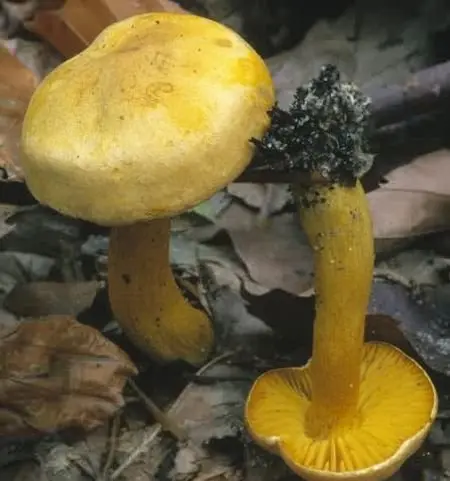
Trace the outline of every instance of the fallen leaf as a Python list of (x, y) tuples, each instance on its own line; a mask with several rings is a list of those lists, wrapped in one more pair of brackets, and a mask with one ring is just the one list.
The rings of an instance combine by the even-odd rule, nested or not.
[(71, 427), (89, 430), (101, 424), (123, 405), (122, 390), (127, 378), (138, 372), (125, 353), (94, 329), (80, 323), (68, 316), (53, 316), (22, 322), (15, 331), (0, 339), (0, 436), (33, 436)]
[(97, 281), (77, 282), (67, 283), (47, 282), (43, 281), (26, 284), (20, 284), (15, 286), (6, 297), (4, 301), (4, 307), (9, 311), (18, 316), (25, 317), (41, 317), (53, 315), (65, 315), (76, 316), (91, 305), (101, 284)]
[[(222, 190), (217, 193), (207, 200), (201, 203), (196, 206), (190, 211), (204, 218), (213, 223), (217, 218), (232, 202), (232, 198), (226, 191)], [(187, 216), (183, 215), (176, 218), (179, 219)]]
[(407, 287), (418, 288), (422, 289), (428, 287), (435, 289), (450, 281), (446, 274), (450, 269), (450, 259), (445, 257), (441, 257), (431, 250), (411, 249), (401, 252), (378, 263), (374, 274), (378, 278), (395, 281), (402, 284)]
[(357, 5), (350, 8), (339, 18), (331, 20), (319, 20), (308, 32), (304, 40), (292, 49), (267, 60), (274, 79), (277, 95), (281, 108), (287, 108), (290, 104), (297, 87), (305, 83), (315, 76), (322, 65), (329, 63), (336, 65), (345, 77), (354, 81), (365, 89), (369, 89), (391, 83), (401, 83), (410, 73), (426, 66), (430, 46), (428, 38), (433, 31), (448, 23), (450, 14), (444, 3), (426, 2), (416, 9), (399, 7), (395, 2), (378, 2), (366, 3), (356, 2)]
[[(182, 481), (204, 481), (214, 479), (220, 479), (232, 481), (239, 481), (243, 480), (242, 463), (244, 448), (242, 441), (243, 427), (242, 413), (246, 395), (251, 383), (251, 375), (244, 369), (230, 364), (227, 356), (224, 360), (214, 360), (197, 373), (198, 380), (205, 376), (205, 382), (192, 382), (185, 388), (167, 412), (171, 419), (182, 427), (186, 433), (187, 441), (168, 448), (159, 426), (148, 428), (142, 433), (128, 433), (126, 437), (126, 452), (121, 464), (128, 467), (112, 474), (112, 479), (116, 480), (119, 474), (125, 479), (137, 479), (128, 473), (136, 473), (132, 463), (129, 467), (126, 459), (135, 453), (149, 453), (145, 464), (151, 472), (155, 472), (155, 479), (161, 470), (171, 479)], [(210, 382), (211, 379), (218, 379), (218, 382)], [(140, 456), (135, 456), (138, 465)], [(119, 451), (124, 451), (119, 443)]]
[(228, 193), (237, 198), (241, 199), (246, 205), (259, 209), (262, 215), (266, 217), (279, 212), (291, 201), (292, 197), (289, 186), (288, 184), (266, 184), (244, 183), (232, 183), (227, 188)]
[(442, 312), (434, 305), (422, 298), (414, 298), (410, 290), (398, 283), (379, 280), (375, 280), (368, 312), (372, 314), (382, 314), (395, 320), (395, 326), (390, 330), (395, 333), (395, 327), (399, 330), (404, 338), (413, 347), (416, 356), (430, 368), (440, 373), (450, 376), (450, 312)]
[[(1, 470), (2, 476), (9, 474), (6, 479), (13, 481), (34, 481), (38, 480), (53, 481), (87, 481), (86, 475), (99, 472), (103, 462), (103, 454), (108, 447), (109, 430), (107, 425), (86, 433), (84, 437), (73, 436), (71, 441), (69, 436), (48, 436), (36, 442), (9, 442), (9, 446), (15, 446), (19, 455), (23, 455), (22, 462), (14, 461), (14, 457), (10, 455), (8, 464), (8, 453), (1, 457), (0, 465), (5, 460), (5, 468)], [(39, 458), (39, 463), (34, 462)]]
[(0, 44), (0, 63), (1, 67), (0, 74), (0, 90), (2, 103), (0, 104), (2, 108), (1, 112), (4, 113), (10, 112), (12, 116), (13, 114), (21, 111), (15, 109), (14, 100), (26, 105), (38, 83), (38, 77), (30, 70), (5, 47)]
[(6, 180), (22, 180), (22, 172), (18, 161), (19, 157), (19, 148), (21, 127), (24, 114), (32, 94), (38, 82), (38, 78), (12, 54), (4, 47), (0, 44), (0, 166), (6, 173)]
[[(219, 271), (227, 281), (223, 281), (238, 291), (243, 282), (246, 287), (246, 289), (254, 293), (262, 293), (267, 292), (268, 288), (261, 285), (251, 279), (245, 266), (235, 252), (228, 239), (226, 239), (226, 243), (221, 243), (216, 245), (204, 243), (201, 243), (197, 237), (198, 230), (203, 228), (194, 227), (179, 233), (172, 233), (170, 251), (170, 261), (173, 268), (195, 277), (199, 276), (199, 266), (206, 265), (215, 271), (217, 275)], [(201, 240), (206, 241), (210, 240), (209, 238)], [(221, 230), (217, 226), (216, 231)]]
[(0, 239), (0, 249), (29, 253), (55, 258), (60, 257), (65, 253), (63, 246), (68, 245), (74, 246), (78, 245), (82, 236), (82, 229), (84, 224), (80, 220), (61, 215), (50, 209), (40, 205), (36, 205), (31, 207), (22, 209), (7, 219), (7, 225), (15, 227)]
[(236, 252), (247, 268), (250, 278), (256, 283), (270, 289), (281, 289), (294, 294), (300, 294), (310, 288), (312, 283), (313, 262), (312, 253), (306, 238), (300, 227), (299, 221), (296, 215), (292, 213), (280, 214), (269, 218), (263, 223), (259, 222), (258, 215), (250, 209), (235, 202), (217, 219), (216, 224), (227, 232), (231, 238)]
[(417, 158), (412, 162), (395, 170), (388, 174), (386, 184), (368, 194), (374, 225), (374, 235), (378, 243), (390, 241), (387, 246), (391, 247), (394, 240), (396, 246), (401, 245), (423, 235), (446, 230), (450, 228), (450, 187), (447, 180), (450, 175), (450, 150), (443, 149)]
[[(12, 468), (16, 467), (15, 473), (10, 477), (11, 481), (33, 481), (37, 480), (56, 481), (64, 480), (77, 481), (85, 481), (85, 477), (79, 470), (76, 463), (72, 462), (77, 458), (72, 456), (71, 450), (61, 442), (59, 445), (44, 451), (38, 447), (39, 463), (32, 461), (24, 462), (17, 465), (13, 465)], [(34, 452), (32, 458), (38, 457)]]
[(196, 251), (197, 259), (197, 265), (206, 265), (214, 274), (214, 278), (219, 285), (226, 285), (238, 292), (242, 285), (250, 292), (256, 295), (262, 294), (271, 289), (262, 285), (251, 278), (246, 267), (231, 246), (214, 246), (199, 244)]
[(3, 301), (4, 297), (19, 283), (23, 283), (42, 280), (47, 278), (54, 264), (53, 259), (39, 255), (14, 252), (9, 251), (7, 252), (0, 252), (0, 300)]
[[(220, 439), (239, 436), (242, 426), (242, 420), (241, 413), (242, 405), (251, 377), (242, 368), (220, 363), (201, 372), (203, 376), (207, 374), (209, 378), (223, 380), (220, 382), (191, 384), (174, 406), (170, 411), (171, 417), (188, 431), (188, 437), (191, 442), (198, 446), (210, 443), (212, 439)], [(242, 380), (236, 383), (235, 379)]]
[(272, 336), (271, 332), (263, 322), (250, 312), (240, 291), (241, 283), (232, 278), (233, 271), (222, 269), (211, 263), (204, 263), (200, 271), (200, 277), (202, 284), (206, 285), (205, 293), (206, 303), (214, 323), (214, 327), (216, 334), (217, 352), (244, 350), (250, 349), (254, 354), (268, 342), (270, 343)]

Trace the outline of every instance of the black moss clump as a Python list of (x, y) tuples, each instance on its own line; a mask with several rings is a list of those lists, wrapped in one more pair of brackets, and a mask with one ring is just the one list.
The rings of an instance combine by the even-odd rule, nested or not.
[(256, 148), (255, 166), (287, 171), (300, 171), (317, 174), (330, 182), (352, 183), (369, 169), (372, 163), (373, 156), (368, 153), (368, 146), (366, 134), (371, 101), (352, 83), (341, 82), (339, 72), (335, 66), (325, 65), (321, 70), (319, 76), (297, 90), (293, 102), (287, 111), (281, 109), (276, 105), (270, 112), (272, 122), (269, 130), (261, 141), (252, 138)]

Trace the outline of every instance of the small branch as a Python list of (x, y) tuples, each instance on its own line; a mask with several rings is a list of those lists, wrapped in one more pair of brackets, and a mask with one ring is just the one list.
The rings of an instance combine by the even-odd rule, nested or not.
[(117, 445), (117, 439), (119, 434), (120, 420), (120, 413), (116, 413), (112, 421), (109, 438), (108, 447), (108, 451), (107, 455), (102, 471), (102, 479), (106, 480), (108, 479), (110, 470), (113, 463)]
[(435, 109), (450, 101), (450, 61), (448, 61), (414, 73), (405, 83), (396, 85), (391, 85), (375, 89), (365, 92), (372, 100), (372, 117), (376, 126), (399, 122), (416, 115), (425, 113)]
[[(119, 476), (139, 457), (141, 453), (148, 449), (148, 447), (152, 444), (163, 428), (162, 428), (161, 424), (156, 424), (152, 430), (148, 433), (137, 448), (133, 450), (123, 462), (110, 476), (110, 481), (116, 481)], [(226, 352), (213, 359), (198, 370), (196, 374), (199, 376), (207, 372), (208, 370), (232, 357), (232, 353)], [(195, 384), (189, 383), (184, 389), (168, 411), (166, 415), (173, 416), (182, 404)]]
[(154, 418), (157, 423), (162, 427), (162, 429), (170, 433), (177, 441), (182, 442), (186, 440), (187, 436), (182, 427), (177, 424), (170, 416), (166, 414), (143, 392), (136, 384), (133, 380), (129, 379), (128, 383), (132, 388)]

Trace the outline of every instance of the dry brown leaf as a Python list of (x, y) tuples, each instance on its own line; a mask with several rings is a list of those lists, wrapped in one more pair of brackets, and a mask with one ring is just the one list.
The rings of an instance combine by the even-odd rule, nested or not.
[(0, 339), (0, 436), (31, 436), (70, 427), (75, 427), (89, 430), (101, 424), (123, 405), (122, 389), (128, 377), (136, 374), (137, 370), (125, 353), (94, 329), (79, 323), (69, 316), (52, 316), (21, 323), (16, 331)]
[(0, 167), (6, 171), (8, 180), (16, 180), (22, 176), (20, 167), (17, 162), (20, 137), (20, 131), (24, 114), (32, 94), (38, 82), (36, 75), (24, 65), (4, 47), (0, 44)]
[(25, 317), (40, 317), (54, 315), (67, 315), (76, 316), (91, 305), (101, 284), (96, 281), (88, 281), (86, 282), (73, 282), (69, 283), (47, 282), (35, 282), (27, 284), (20, 284), (13, 288), (6, 297), (4, 301), (4, 307), (9, 311), (18, 316)]
[(311, 251), (306, 238), (300, 228), (299, 220), (295, 214), (287, 213), (274, 216), (270, 218), (262, 225), (259, 221), (258, 214), (251, 210), (234, 202), (217, 220), (216, 224), (227, 231), (231, 238), (236, 252), (246, 266), (252, 280), (268, 288), (274, 289), (278, 288), (297, 295), (302, 293), (310, 288), (312, 283), (313, 262)]
[(374, 223), (374, 235), (377, 240), (406, 240), (429, 233), (442, 231), (450, 228), (450, 184), (448, 180), (450, 176), (450, 150), (444, 149), (418, 157), (412, 162), (393, 171), (387, 177), (388, 182), (368, 195)]
[[(229, 365), (230, 356), (224, 355), (212, 361), (197, 372), (198, 379), (205, 375), (205, 382), (193, 382), (188, 384), (166, 413), (185, 430), (188, 439), (183, 443), (178, 443), (175, 449), (168, 448), (166, 437), (159, 435), (161, 430), (159, 425), (133, 432), (123, 433), (118, 442), (119, 468), (111, 474), (110, 479), (115, 481), (120, 479), (133, 480), (156, 479), (159, 472), (167, 472), (167, 479), (182, 481), (209, 481), (215, 479), (223, 479), (229, 481), (242, 481), (243, 477), (242, 457), (244, 448), (242, 440), (243, 423), (242, 416), (245, 397), (251, 384), (252, 370)], [(208, 382), (208, 377), (215, 378), (221, 382)], [(140, 473), (146, 473), (146, 477), (140, 477)]]
[(2, 111), (15, 112), (14, 106), (11, 106), (9, 100), (16, 100), (24, 103), (28, 102), (38, 82), (38, 80), (35, 75), (12, 54), (5, 47), (0, 45), (0, 91), (2, 95)]

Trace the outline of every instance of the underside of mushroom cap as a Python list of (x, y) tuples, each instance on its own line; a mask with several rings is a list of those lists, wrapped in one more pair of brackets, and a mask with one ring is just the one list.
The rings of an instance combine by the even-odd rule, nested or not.
[(258, 378), (249, 395), (246, 407), (246, 421), (249, 431), (256, 442), (280, 456), (295, 472), (309, 481), (336, 480), (343, 481), (352, 480), (375, 481), (385, 480), (395, 472), (407, 458), (417, 450), (427, 433), (436, 414), (437, 406), (437, 396), (433, 385), (427, 374), (418, 364), (395, 347), (382, 343), (366, 343), (364, 349), (361, 376), (360, 398), (353, 425), (332, 429), (326, 436), (311, 437), (308, 427), (308, 412), (311, 402), (311, 382), (308, 364), (302, 368), (285, 368), (269, 371)]
[(38, 200), (65, 214), (106, 225), (121, 225), (177, 214), (204, 200), (238, 176), (251, 160), (253, 149), (250, 138), (261, 138), (269, 124), (268, 112), (274, 101), (274, 91), (270, 74), (263, 60), (236, 32), (212, 20), (192, 15), (159, 12), (140, 15), (111, 25), (83, 52), (62, 64), (47, 76), (37, 89), (31, 101), (24, 121), (22, 140), (22, 164), (28, 186)]

